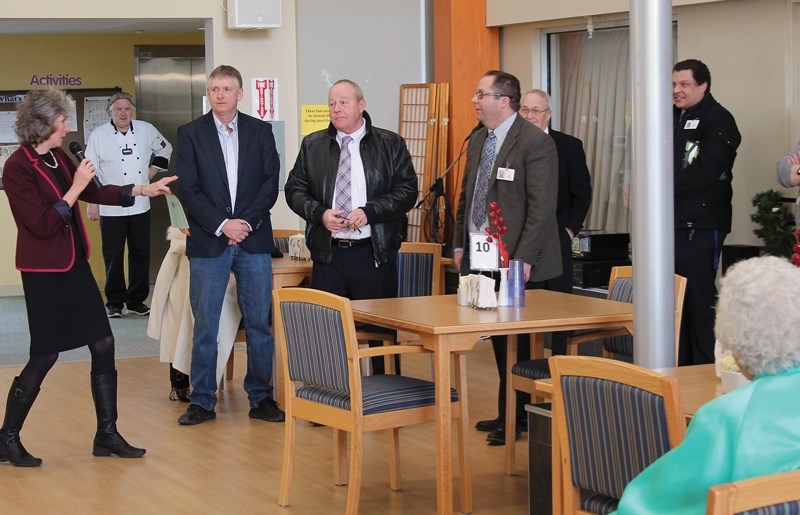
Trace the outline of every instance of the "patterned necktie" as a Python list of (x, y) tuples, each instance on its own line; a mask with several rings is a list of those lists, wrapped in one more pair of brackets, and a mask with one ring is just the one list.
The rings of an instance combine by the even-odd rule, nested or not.
[(472, 221), (477, 228), (481, 227), (486, 219), (487, 215), (487, 209), (486, 202), (491, 174), (493, 167), (495, 155), (496, 136), (491, 130), (485, 141), (483, 147), (476, 182), (472, 210)]
[(343, 216), (347, 216), (352, 209), (351, 200), (351, 154), (349, 148), (349, 144), (353, 139), (349, 136), (343, 136), (342, 141), (340, 157), (335, 185), (335, 197), (334, 208), (339, 209), (344, 211)]

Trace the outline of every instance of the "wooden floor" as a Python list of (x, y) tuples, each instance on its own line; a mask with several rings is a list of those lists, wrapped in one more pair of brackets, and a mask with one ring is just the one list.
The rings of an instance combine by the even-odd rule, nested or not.
[[(0, 513), (79, 513), (83, 514), (206, 513), (327, 514), (344, 513), (346, 488), (332, 485), (332, 430), (300, 423), (297, 435), (298, 450), (290, 507), (282, 508), (276, 504), (280, 478), (284, 425), (249, 419), (247, 397), (241, 386), (247, 360), (243, 351), (237, 351), (235, 377), (219, 398), (216, 420), (187, 428), (176, 423), (186, 404), (168, 401), (168, 366), (154, 357), (121, 359), (117, 362), (120, 378), (120, 431), (131, 444), (148, 449), (143, 459), (95, 458), (90, 452), (96, 424), (89, 385), (89, 363), (58, 363), (50, 372), (21, 434), (27, 450), (45, 461), (41, 468), (24, 469), (0, 462)], [(433, 425), (427, 424), (401, 430), (402, 491), (392, 492), (388, 485), (387, 450), (384, 433), (366, 435), (361, 507), (362, 514), (430, 514), (436, 511)], [(503, 447), (487, 447), (484, 434), (470, 429), (475, 514), (527, 514), (527, 446), (522, 439), (517, 446), (518, 473), (510, 478), (503, 473)], [(497, 374), (489, 343), (481, 341), (468, 356), (470, 422), (496, 416)], [(425, 377), (430, 375), (430, 361), (425, 356), (406, 356), (403, 363), (405, 373)], [(0, 372), (0, 395), (4, 406), (9, 384), (22, 367), (1, 367)], [(454, 506), (459, 507), (456, 479)]]

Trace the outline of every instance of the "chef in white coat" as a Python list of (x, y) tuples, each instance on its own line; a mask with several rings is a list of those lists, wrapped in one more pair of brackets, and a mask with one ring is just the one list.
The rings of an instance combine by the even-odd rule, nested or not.
[[(129, 207), (87, 205), (87, 217), (91, 220), (100, 220), (102, 247), (106, 273), (105, 289), (107, 313), (110, 319), (123, 316), (123, 307), (127, 308), (127, 314), (148, 315), (150, 310), (145, 301), (149, 295), (150, 217), (150, 199), (146, 197), (137, 197), (133, 206)], [(155, 174), (168, 169), (172, 146), (151, 123), (133, 119), (134, 101), (132, 96), (125, 92), (118, 92), (110, 97), (107, 108), (111, 118), (109, 123), (99, 126), (90, 133), (85, 155), (97, 166), (97, 176), (102, 184), (147, 184)], [(128, 282), (126, 286), (124, 268), (126, 243), (128, 248)]]

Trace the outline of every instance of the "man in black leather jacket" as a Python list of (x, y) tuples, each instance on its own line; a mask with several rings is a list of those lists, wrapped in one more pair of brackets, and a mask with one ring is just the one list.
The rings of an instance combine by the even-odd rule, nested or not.
[[(360, 87), (352, 81), (340, 80), (331, 87), (328, 98), (331, 123), (327, 129), (315, 132), (304, 138), (295, 164), (288, 177), (285, 193), (289, 207), (306, 221), (306, 242), (313, 260), (312, 287), (354, 299), (386, 298), (397, 296), (396, 256), (405, 235), (407, 214), (418, 197), (416, 173), (403, 138), (393, 132), (373, 126), (365, 108), (366, 103)], [(383, 360), (373, 360), (377, 374), (382, 371)]]
[(721, 249), (725, 238), (731, 229), (732, 205), (732, 169), (741, 137), (733, 116), (713, 98), (710, 92), (711, 78), (707, 66), (699, 60), (689, 59), (678, 63), (673, 67), (674, 133), (675, 272), (687, 278), (687, 285), (680, 336), (679, 365), (710, 363), (714, 361), (714, 308), (717, 292), (715, 284)]

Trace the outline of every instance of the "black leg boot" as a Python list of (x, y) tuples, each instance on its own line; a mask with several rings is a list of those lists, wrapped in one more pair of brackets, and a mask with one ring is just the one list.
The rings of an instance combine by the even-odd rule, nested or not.
[(36, 467), (41, 465), (42, 460), (29, 454), (20, 441), (19, 434), (26, 418), (39, 392), (38, 388), (29, 388), (21, 385), (18, 378), (15, 378), (9, 391), (3, 425), (0, 431), (0, 462), (9, 461), (12, 465), (20, 467)]
[(129, 445), (122, 436), (118, 433), (116, 425), (117, 417), (117, 372), (115, 371), (109, 374), (101, 375), (91, 375), (91, 387), (97, 418), (97, 432), (94, 439), (93, 452), (94, 456), (107, 456), (116, 455), (123, 458), (134, 458), (143, 456), (146, 450)]

